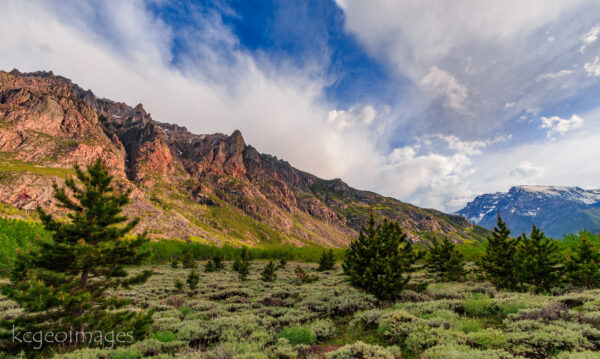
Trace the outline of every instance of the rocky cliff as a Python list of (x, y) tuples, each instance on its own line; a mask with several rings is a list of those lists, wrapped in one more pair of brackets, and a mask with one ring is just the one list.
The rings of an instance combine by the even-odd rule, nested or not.
[(98, 97), (66, 79), (48, 72), (22, 73), (15, 71), (0, 73), (0, 207), (4, 215), (27, 216), (38, 205), (60, 212), (54, 205), (51, 188), (52, 182), (60, 182), (70, 175), (74, 164), (85, 165), (100, 157), (110, 166), (121, 187), (133, 189), (133, 202), (127, 209), (128, 214), (142, 217), (142, 228), (155, 237), (178, 238), (216, 243), (249, 244), (291, 243), (296, 245), (315, 244), (330, 246), (344, 246), (355, 236), (371, 210), (377, 216), (398, 220), (414, 241), (431, 232), (441, 232), (456, 241), (481, 237), (482, 230), (462, 217), (419, 208), (375, 193), (353, 189), (339, 179), (325, 180), (294, 168), (287, 162), (259, 152), (245, 142), (242, 133), (197, 135), (178, 125), (155, 121), (141, 104), (134, 107)]

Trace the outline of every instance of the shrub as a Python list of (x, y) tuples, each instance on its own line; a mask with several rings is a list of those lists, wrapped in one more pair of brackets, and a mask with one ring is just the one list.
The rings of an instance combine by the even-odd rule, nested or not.
[(279, 267), (281, 269), (285, 269), (287, 265), (287, 260), (285, 258), (281, 258), (279, 262), (278, 268)]
[(316, 281), (320, 278), (316, 275), (308, 275), (300, 265), (297, 265), (295, 269), (295, 274), (296, 280), (300, 283), (311, 283)]
[(336, 328), (334, 322), (330, 319), (322, 319), (314, 321), (310, 325), (310, 329), (314, 335), (317, 340), (321, 341), (326, 340), (333, 336), (336, 332)]
[(403, 356), (400, 349), (396, 347), (390, 347), (386, 348), (376, 345), (367, 344), (361, 341), (354, 342), (356, 343), (346, 345), (331, 353), (326, 354), (326, 359), (398, 359), (403, 358)]
[(317, 338), (315, 334), (310, 327), (288, 327), (281, 330), (277, 336), (277, 338), (284, 338), (288, 340), (292, 345), (305, 344), (314, 344)]
[(178, 268), (179, 264), (179, 262), (176, 258), (172, 260), (171, 264), (171, 268), (175, 269)]
[(161, 331), (153, 334), (152, 333), (152, 338), (153, 338), (161, 342), (168, 342), (175, 341), (177, 338), (175, 334), (173, 332), (169, 331)]

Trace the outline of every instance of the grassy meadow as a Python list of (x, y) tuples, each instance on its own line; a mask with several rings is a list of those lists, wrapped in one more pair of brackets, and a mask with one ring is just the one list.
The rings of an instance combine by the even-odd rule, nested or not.
[[(128, 345), (111, 348), (54, 348), (50, 351), (40, 351), (38, 356), (61, 358), (201, 358), (214, 359), (287, 358), (369, 359), (382, 358), (490, 358), (598, 358), (600, 347), (600, 290), (581, 290), (564, 287), (547, 294), (519, 293), (499, 291), (483, 279), (473, 263), (483, 251), (485, 243), (472, 242), (459, 245), (458, 249), (468, 260), (469, 274), (465, 282), (437, 283), (424, 270), (415, 273), (397, 302), (379, 302), (372, 296), (349, 286), (339, 261), (334, 270), (318, 273), (316, 262), (324, 249), (314, 247), (280, 247), (248, 248), (252, 261), (248, 279), (242, 282), (232, 268), (232, 259), (239, 255), (241, 249), (175, 241), (150, 242), (152, 256), (144, 266), (129, 269), (134, 272), (150, 269), (155, 273), (145, 284), (117, 293), (122, 299), (131, 299), (130, 311), (153, 311), (154, 321), (146, 338)], [(0, 219), (0, 249), (4, 258), (0, 273), (5, 275), (16, 250), (25, 250), (41, 240), (49, 240), (49, 234), (36, 222)], [(191, 269), (171, 266), (170, 261), (187, 253), (193, 254), (200, 278), (197, 289), (192, 290), (185, 284)], [(287, 258), (288, 264), (277, 270), (275, 282), (262, 282), (260, 274), (269, 259)], [(223, 270), (208, 273), (203, 271), (205, 260), (220, 253), (227, 261)], [(0, 318), (16, 317), (22, 310), (14, 303), (0, 296)], [(560, 240), (560, 250), (566, 253), (577, 243), (578, 234)], [(319, 279), (309, 283), (301, 283), (295, 271), (298, 266)], [(588, 233), (585, 237), (598, 249), (599, 238)], [(184, 282), (183, 290), (176, 290), (176, 281)], [(343, 250), (334, 252), (338, 259), (343, 258)], [(6, 353), (1, 358), (11, 358)]]
[[(60, 358), (226, 358), (457, 358), (597, 358), (600, 345), (600, 290), (594, 290), (544, 296), (525, 293), (498, 292), (488, 283), (472, 279), (463, 283), (434, 283), (423, 273), (415, 273), (413, 284), (414, 290), (405, 290), (397, 303), (378, 303), (375, 298), (347, 285), (339, 264), (333, 271), (317, 272), (314, 264), (288, 262), (285, 268), (278, 269), (276, 282), (262, 282), (259, 277), (265, 261), (254, 261), (247, 281), (241, 282), (228, 261), (224, 270), (210, 273), (201, 272), (202, 263), (198, 263), (200, 278), (198, 287), (194, 293), (186, 287), (181, 293), (174, 293), (174, 281), (185, 281), (190, 269), (172, 268), (168, 265), (154, 265), (149, 267), (156, 273), (147, 283), (130, 291), (121, 291), (120, 295), (133, 301), (131, 310), (154, 310), (154, 321), (147, 339), (114, 349), (84, 349), (44, 354)], [(302, 284), (296, 278), (294, 270), (299, 265), (308, 273), (320, 277), (316, 282)], [(0, 311), (4, 317), (17, 315), (21, 310), (8, 300), (0, 300)]]

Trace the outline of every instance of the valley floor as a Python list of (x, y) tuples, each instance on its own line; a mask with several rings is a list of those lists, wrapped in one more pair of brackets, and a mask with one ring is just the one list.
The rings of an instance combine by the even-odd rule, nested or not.
[[(278, 270), (276, 282), (264, 282), (259, 279), (264, 262), (253, 262), (249, 278), (241, 282), (228, 261), (225, 271), (210, 273), (201, 272), (203, 263), (199, 262), (200, 283), (196, 293), (190, 293), (186, 285), (185, 293), (174, 294), (174, 284), (177, 279), (185, 282), (189, 269), (154, 266), (155, 275), (145, 284), (130, 291), (121, 291), (120, 295), (133, 299), (135, 308), (155, 309), (154, 322), (149, 337), (130, 346), (113, 349), (82, 349), (72, 352), (54, 354), (58, 358), (211, 358), (215, 359), (252, 358), (391, 358), (598, 358), (600, 346), (600, 290), (586, 291), (553, 296), (545, 296), (521, 293), (497, 292), (489, 283), (477, 281), (462, 283), (434, 283), (421, 273), (417, 273), (415, 283), (422, 283), (423, 291), (403, 291), (402, 300), (390, 305), (379, 305), (373, 297), (348, 287), (339, 264), (334, 271), (318, 273), (315, 265), (303, 263), (288, 263), (286, 267)], [(301, 284), (297, 282), (294, 270), (298, 265), (320, 278), (316, 282)], [(0, 298), (0, 316), (12, 316), (21, 311), (12, 302)]]

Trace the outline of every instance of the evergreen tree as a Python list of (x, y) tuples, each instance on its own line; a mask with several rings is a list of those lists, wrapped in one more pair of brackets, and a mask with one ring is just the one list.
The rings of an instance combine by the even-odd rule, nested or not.
[(192, 269), (187, 278), (187, 283), (190, 290), (194, 293), (196, 291), (199, 280), (200, 279), (198, 274), (196, 273), (194, 269)]
[(479, 264), (487, 279), (498, 288), (505, 289), (516, 289), (517, 281), (516, 276), (517, 264), (515, 259), (519, 243), (519, 238), (511, 238), (509, 229), (498, 212), (497, 224), (494, 229), (491, 236), (487, 238), (488, 243), (483, 256)]
[(183, 291), (184, 285), (182, 281), (178, 279), (177, 279), (174, 284), (175, 292), (177, 293), (181, 293)]
[(330, 249), (328, 251), (324, 251), (320, 257), (318, 271), (324, 271), (333, 269), (335, 266), (336, 261), (334, 255), (333, 251), (334, 250)]
[(277, 276), (275, 272), (276, 272), (276, 268), (274, 262), (271, 260), (264, 268), (261, 274), (261, 279), (266, 282), (274, 282)]
[(524, 233), (520, 236), (520, 244), (516, 255), (517, 263), (517, 277), (524, 290), (523, 285), (532, 285), (536, 292), (548, 292), (552, 288), (560, 283), (563, 269), (561, 266), (562, 260), (558, 252), (558, 244), (553, 240), (546, 237), (540, 229), (533, 225), (532, 232), (528, 238)]
[(204, 271), (208, 273), (213, 272), (216, 270), (215, 265), (212, 259), (209, 259), (206, 263), (204, 269)]
[[(122, 309), (131, 302), (114, 295), (119, 289), (142, 283), (152, 274), (148, 270), (135, 275), (128, 274), (124, 266), (140, 264), (150, 253), (140, 248), (148, 241), (144, 234), (131, 239), (123, 238), (138, 225), (139, 219), (128, 220), (122, 213), (122, 207), (129, 203), (129, 190), (118, 194), (111, 185), (113, 178), (101, 161), (97, 160), (85, 170), (75, 167), (78, 184), (74, 178), (67, 178), (64, 188), (54, 185), (54, 196), (59, 206), (67, 211), (66, 218), (58, 220), (40, 208), (38, 212), (44, 227), (52, 233), (52, 242), (40, 242), (39, 248), (18, 254), (14, 267), (10, 274), (10, 283), (1, 286), (2, 293), (15, 302), (23, 309), (24, 313), (16, 318), (3, 321), (4, 326), (19, 332), (46, 330), (71, 332), (90, 331), (132, 331), (137, 339), (145, 334), (151, 322), (152, 312), (146, 314)], [(19, 344), (11, 341), (5, 349), (18, 349), (8, 347)]]
[(241, 281), (245, 281), (246, 280), (249, 273), (250, 266), (250, 262), (248, 261), (241, 261), (239, 265), (239, 269), (237, 270), (239, 278)]
[(425, 260), (428, 272), (436, 276), (439, 280), (446, 281), (460, 281), (464, 279), (466, 272), (464, 268), (464, 257), (456, 249), (455, 245), (445, 237), (441, 242), (436, 238), (433, 239), (432, 246), (427, 253)]
[(232, 266), (232, 270), (238, 272), (240, 268), (241, 264), (242, 263), (238, 257), (236, 257), (234, 261)]
[(287, 260), (285, 258), (281, 258), (279, 262), (279, 268), (283, 269), (286, 268), (287, 264)]
[(215, 271), (217, 271), (221, 270), (225, 268), (224, 259), (223, 255), (219, 254), (221, 253), (216, 253), (213, 257), (212, 259), (214, 266)]
[(177, 259), (173, 259), (171, 263), (171, 267), (174, 269), (177, 269), (179, 265), (179, 263)]
[(196, 268), (196, 262), (194, 257), (192, 253), (188, 252), (183, 256), (182, 263), (183, 268), (193, 269)]
[(245, 246), (243, 246), (241, 250), (240, 257), (241, 260), (244, 261), (251, 261), (252, 258), (251, 257), (247, 247)]
[(417, 259), (411, 243), (401, 229), (398, 223), (385, 220), (377, 226), (371, 213), (367, 226), (363, 228), (357, 240), (353, 241), (346, 252), (346, 256), (343, 266), (344, 272), (349, 278), (351, 284), (372, 294), (381, 300), (394, 300), (410, 279), (410, 273), (414, 270), (413, 265)]
[(591, 289), (600, 287), (600, 253), (592, 247), (586, 238), (586, 233), (583, 232), (574, 253), (570, 257), (567, 263), (567, 276), (570, 283), (576, 286)]

